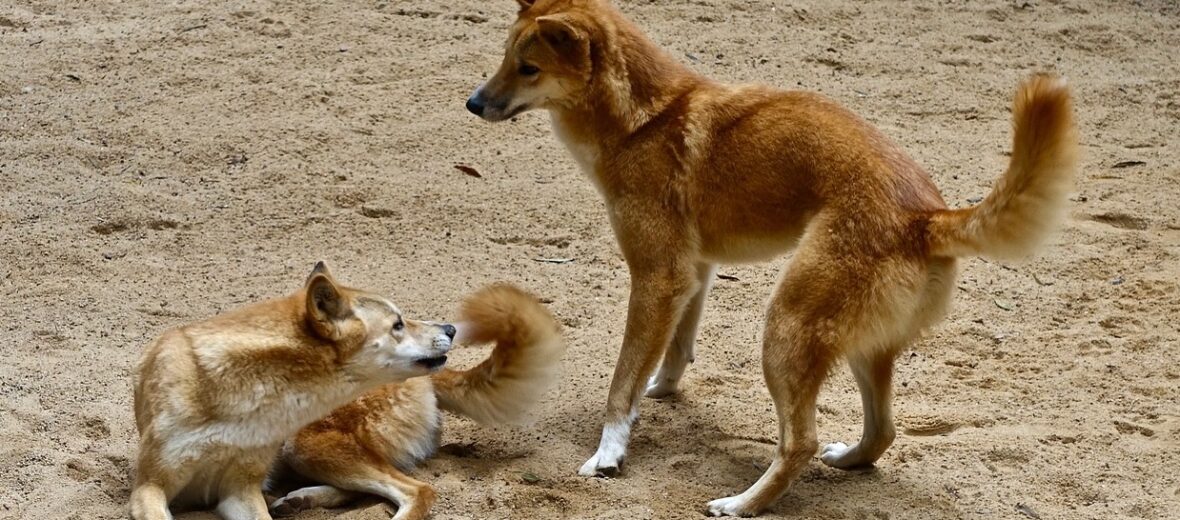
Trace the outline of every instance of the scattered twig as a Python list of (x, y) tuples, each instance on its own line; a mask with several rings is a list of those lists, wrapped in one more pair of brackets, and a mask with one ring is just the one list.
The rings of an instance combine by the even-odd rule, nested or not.
[(1050, 279), (1041, 279), (1038, 275), (1034, 273), (1033, 276), (1034, 281), (1040, 285), (1045, 286), (1049, 286), (1054, 285), (1054, 281)]
[(476, 178), (482, 178), (482, 175), (473, 167), (468, 165), (462, 164), (455, 164), (454, 168), (460, 171), (469, 176)]
[(1145, 165), (1146, 163), (1144, 161), (1136, 160), (1128, 160), (1116, 163), (1110, 168), (1125, 168)]
[(1016, 503), (1016, 510), (1022, 514), (1031, 518), (1037, 519), (1041, 519), (1041, 516), (1034, 510), (1029, 506), (1022, 503)]
[(472, 23), (484, 23), (488, 21), (488, 18), (480, 15), (474, 14), (458, 14), (447, 17), (454, 20), (463, 20)]
[(722, 274), (717, 274), (717, 278), (724, 280), (733, 281), (739, 281), (741, 280), (737, 277), (732, 275)]
[(180, 29), (178, 32), (182, 33), (200, 29), (207, 28), (208, 24), (199, 24), (196, 25)]
[(572, 258), (537, 258), (533, 260), (542, 263), (563, 264), (572, 262), (576, 259)]

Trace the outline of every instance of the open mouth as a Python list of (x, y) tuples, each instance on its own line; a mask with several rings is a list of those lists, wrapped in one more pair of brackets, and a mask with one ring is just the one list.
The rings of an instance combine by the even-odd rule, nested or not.
[(444, 365), (447, 360), (447, 356), (443, 355), (441, 356), (429, 357), (416, 360), (415, 363), (428, 369), (435, 369)]

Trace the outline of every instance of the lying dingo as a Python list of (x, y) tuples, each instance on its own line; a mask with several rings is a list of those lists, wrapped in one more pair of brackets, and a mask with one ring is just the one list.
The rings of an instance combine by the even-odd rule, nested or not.
[[(495, 286), (474, 295), (462, 309), (472, 341), (497, 343), (489, 360), (467, 372), (441, 370), (457, 330), (452, 325), (406, 319), (393, 303), (379, 295), (339, 285), (320, 262), (308, 278), (304, 288), (289, 296), (260, 303), (169, 331), (147, 347), (137, 367), (134, 382), (135, 416), (141, 440), (130, 507), (134, 520), (170, 520), (169, 504), (213, 505), (225, 520), (270, 519), (261, 487), (285, 441), (284, 462), (303, 476), (332, 486), (297, 491), (275, 502), (276, 513), (325, 504), (324, 493), (343, 495), (358, 491), (378, 494), (399, 505), (397, 519), (423, 518), (434, 497), (429, 487), (396, 471), (395, 464), (405, 467), (432, 453), (439, 423), (438, 408), (453, 410), (486, 421), (511, 420), (537, 401), (563, 348), (554, 320), (534, 299), (509, 286)], [(349, 455), (364, 451), (368, 457), (362, 460)], [(376, 432), (368, 436), (353, 435), (360, 431)]]

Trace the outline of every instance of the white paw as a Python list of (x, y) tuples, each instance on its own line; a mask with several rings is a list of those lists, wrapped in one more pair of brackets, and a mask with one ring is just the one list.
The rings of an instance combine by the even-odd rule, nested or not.
[(708, 510), (710, 515), (715, 517), (728, 516), (753, 516), (754, 512), (746, 510), (746, 499), (740, 495), (728, 497), (714, 500), (708, 503)]
[(579, 470), (579, 475), (588, 476), (615, 477), (620, 473), (630, 435), (630, 427), (636, 418), (636, 414), (634, 411), (625, 419), (604, 425), (603, 432), (599, 446), (594, 456), (589, 459)]
[(854, 470), (865, 469), (872, 466), (874, 461), (866, 458), (865, 454), (858, 450), (859, 445), (849, 446), (843, 443), (837, 442), (826, 445), (821, 451), (820, 458), (822, 462), (831, 467), (846, 470)]
[(605, 477), (612, 478), (619, 475), (621, 468), (621, 457), (605, 457), (601, 450), (583, 464), (578, 472), (580, 476), (591, 477)]
[(836, 442), (825, 445), (822, 449), (820, 456), (821, 461), (830, 466), (835, 467), (841, 467), (841, 461), (853, 448), (841, 442)]
[(311, 501), (302, 496), (292, 493), (275, 501), (269, 505), (269, 509), (273, 516), (278, 517), (282, 517), (291, 516), (312, 507)]
[(677, 393), (677, 382), (661, 377), (658, 375), (652, 377), (648, 382), (645, 393), (645, 397), (656, 399), (664, 398)]

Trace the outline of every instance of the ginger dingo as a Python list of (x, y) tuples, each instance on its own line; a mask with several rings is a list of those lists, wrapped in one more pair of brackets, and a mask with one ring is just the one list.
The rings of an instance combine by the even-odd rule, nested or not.
[(641, 395), (659, 397), (673, 394), (694, 352), (694, 341), (703, 303), (718, 264), (764, 261), (794, 248), (794, 254), (769, 303), (763, 337), (762, 368), (778, 414), (780, 440), (774, 460), (762, 477), (745, 492), (708, 503), (710, 515), (757, 515), (785, 491), (818, 450), (814, 409), (821, 384), (838, 361), (847, 359), (861, 391), (866, 421), (860, 443), (825, 445), (820, 460), (836, 468), (865, 467), (878, 459), (895, 438), (890, 406), (893, 365), (896, 354), (944, 316), (953, 290), (958, 257), (977, 255), (1012, 259), (1032, 254), (1058, 224), (1076, 171), (1077, 145), (1069, 92), (1063, 80), (1035, 75), (1017, 89), (1013, 113), (1015, 130), (1010, 164), (989, 195), (975, 207), (949, 210), (928, 175), (893, 142), (856, 115), (823, 95), (752, 85), (725, 85), (697, 75), (664, 52), (605, 0), (518, 0), (520, 11), (510, 31), (499, 70), (467, 100), (467, 109), (489, 121), (500, 121), (534, 108), (548, 110), (556, 133), (605, 200), (607, 213), (633, 280), (624, 338), (607, 399), (605, 423), (597, 452), (580, 468), (580, 474), (611, 476), (619, 473)]
[(510, 286), (496, 286), (477, 293), (464, 304), (465, 335), (475, 342), (496, 342), (491, 358), (469, 371), (441, 370), (457, 330), (452, 325), (407, 319), (386, 297), (338, 285), (321, 262), (309, 276), (303, 289), (286, 297), (259, 303), (169, 331), (146, 348), (134, 373), (135, 413), (140, 442), (130, 513), (135, 520), (170, 520), (169, 503), (191, 506), (214, 505), (224, 520), (271, 519), (261, 488), (282, 446), (284, 466), (307, 478), (327, 485), (296, 491), (274, 503), (276, 514), (340, 502), (360, 491), (380, 495), (399, 505), (398, 520), (424, 518), (435, 496), (429, 486), (401, 474), (395, 467), (408, 467), (433, 452), (439, 425), (438, 408), (456, 411), (487, 422), (511, 420), (537, 401), (563, 348), (555, 322), (537, 301)]

